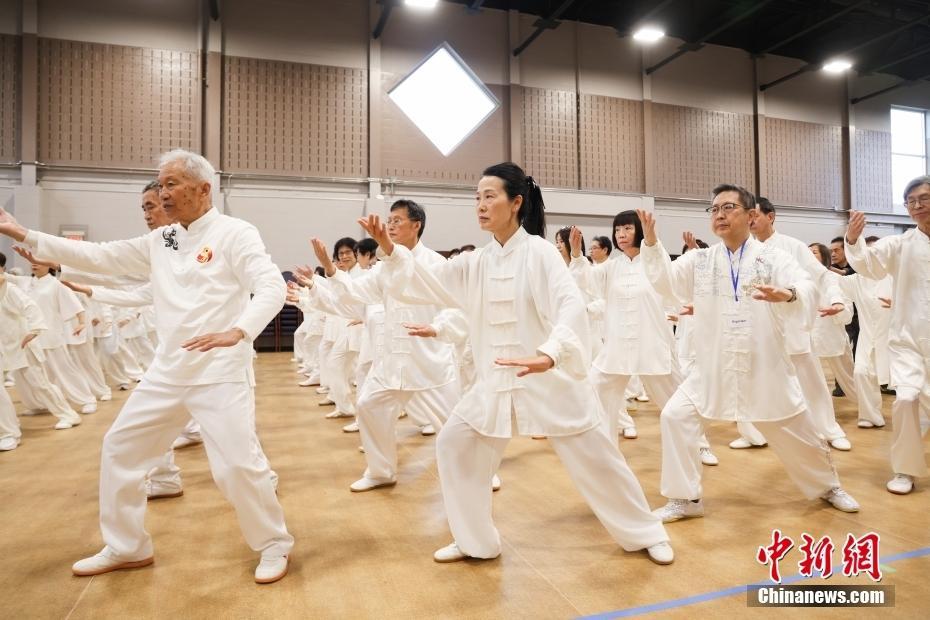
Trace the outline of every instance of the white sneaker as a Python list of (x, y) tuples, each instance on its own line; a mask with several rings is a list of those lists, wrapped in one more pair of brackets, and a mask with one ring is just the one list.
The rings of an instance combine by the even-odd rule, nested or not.
[(495, 474), (492, 478), (492, 492), (496, 492), (500, 490), (501, 486), (501, 480), (499, 476)]
[(182, 435), (181, 435), (176, 438), (172, 444), (172, 449), (177, 450), (182, 449), (201, 444), (203, 443), (203, 438), (192, 438)]
[(147, 500), (151, 501), (155, 500), (175, 498), (183, 496), (183, 488), (176, 484), (153, 482), (148, 478), (145, 482), (145, 488)]
[(4, 383), (4, 387), (9, 388), (14, 387), (15, 385), (14, 381), (10, 380), (5, 380)]
[(700, 456), (702, 464), (708, 466), (716, 466), (719, 464), (719, 460), (709, 447), (700, 447)]
[(669, 542), (662, 542), (655, 545), (649, 546), (646, 550), (651, 560), (655, 563), (661, 565), (667, 565), (673, 563), (674, 559), (674, 552)]
[(283, 578), (288, 572), (289, 556), (285, 555), (284, 556), (262, 557), (260, 562), (255, 571), (255, 582), (259, 584), (269, 584), (277, 581)]
[(319, 385), (318, 381), (316, 382), (315, 382), (308, 377), (301, 381), (297, 383), (298, 386), (303, 387), (309, 387), (317, 385)]
[(761, 448), (767, 446), (767, 443), (759, 444), (755, 444), (751, 442), (747, 439), (742, 436), (734, 440), (729, 443), (729, 447), (732, 449), (740, 449), (757, 448)]
[(329, 419), (344, 418), (349, 418), (354, 417), (354, 414), (349, 413), (341, 411), (337, 409), (327, 414), (326, 414), (325, 418)]
[(391, 487), (396, 485), (396, 478), (385, 480), (377, 480), (365, 477), (363, 477), (350, 485), (350, 490), (356, 493), (365, 492), (379, 488), (386, 487)]
[(329, 392), (329, 388), (325, 386), (321, 386), (317, 388), (316, 388), (315, 392), (318, 394), (326, 394)]
[(835, 449), (842, 451), (849, 451), (852, 447), (850, 441), (845, 437), (841, 437), (829, 441), (830, 445)]
[(0, 451), (9, 451), (17, 448), (20, 442), (17, 438), (11, 437), (6, 437), (0, 440)]
[(824, 495), (820, 497), (828, 502), (838, 510), (849, 513), (854, 513), (859, 511), (860, 507), (854, 498), (841, 488), (834, 488)]
[(96, 402), (92, 403), (89, 403), (82, 405), (80, 413), (85, 414), (92, 414), (97, 412), (97, 406)]
[(649, 398), (647, 394), (643, 393), (644, 394), (637, 395), (635, 398), (636, 401), (641, 402), (649, 402)]
[(421, 427), (420, 432), (422, 436), (432, 436), (436, 434), (436, 431), (433, 425), (428, 424)]
[(622, 429), (622, 436), (626, 439), (635, 439), (639, 436), (635, 427), (630, 427)]
[(93, 556), (80, 560), (72, 565), (72, 571), (75, 576), (93, 576), (119, 570), (144, 567), (153, 564), (155, 558), (151, 557), (141, 560), (131, 561), (127, 561), (112, 557), (102, 551)]
[(666, 505), (661, 508), (652, 511), (654, 515), (660, 517), (663, 523), (668, 523), (687, 518), (704, 517), (704, 508), (702, 500), (694, 501), (683, 499), (670, 499)]
[(454, 542), (434, 552), (433, 558), (436, 563), (450, 563), (463, 560), (469, 557), (460, 550)]
[(65, 420), (59, 420), (54, 427), (55, 430), (66, 430), (74, 427), (80, 424), (79, 422), (69, 422)]
[(894, 494), (902, 495), (909, 494), (914, 489), (914, 477), (906, 474), (895, 474), (894, 478), (887, 483), (886, 487), (888, 491)]
[(107, 392), (98, 398), (102, 402), (106, 402), (112, 400), (112, 392)]
[(359, 426), (357, 420), (343, 427), (342, 431), (346, 433), (355, 433), (359, 432)]
[(331, 399), (328, 397), (324, 398), (318, 402), (318, 406), (330, 406), (335, 404), (335, 402)]

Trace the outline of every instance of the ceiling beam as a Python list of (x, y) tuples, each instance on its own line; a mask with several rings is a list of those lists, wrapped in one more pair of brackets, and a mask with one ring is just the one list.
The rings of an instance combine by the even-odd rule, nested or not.
[(472, 13), (476, 13), (480, 11), (483, 4), (485, 0), (472, 0), (466, 8), (467, 12)]
[(838, 12), (834, 13), (810, 26), (770, 46), (760, 52), (760, 54), (767, 54), (823, 26), (864, 5), (868, 4), (871, 0), (860, 0), (860, 1), (850, 5)]
[(930, 53), (930, 45), (927, 45), (907, 55), (893, 59), (893, 60), (879, 66), (869, 67), (858, 72), (860, 75), (879, 72), (890, 67), (914, 58)]
[(551, 15), (546, 18), (538, 18), (534, 24), (536, 29), (526, 40), (513, 50), (513, 57), (518, 56), (531, 44), (547, 29), (555, 29), (560, 25), (559, 18), (576, 0), (565, 0)]
[(688, 52), (697, 51), (703, 48), (708, 40), (721, 33), (727, 30), (739, 22), (747, 18), (769, 4), (773, 0), (762, 0), (741, 13), (703, 36), (695, 42), (686, 42), (679, 46), (678, 50), (657, 63), (649, 67), (645, 71), (646, 75), (651, 74)]
[(915, 85), (917, 82), (930, 79), (930, 74), (928, 74), (917, 78), (903, 81), (888, 87), (874, 91), (863, 96), (851, 98), (849, 103), (855, 104), (878, 96), (904, 87)]
[(395, 0), (382, 0), (382, 9), (378, 21), (372, 34), (372, 39), (378, 39), (382, 34), (387, 24), (388, 20), (395, 5)]

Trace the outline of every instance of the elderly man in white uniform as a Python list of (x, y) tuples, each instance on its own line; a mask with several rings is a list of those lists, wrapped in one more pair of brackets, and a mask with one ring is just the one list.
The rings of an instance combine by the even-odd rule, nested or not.
[(139, 238), (100, 244), (73, 241), (25, 229), (0, 208), (0, 232), (34, 247), (37, 254), (84, 270), (114, 274), (137, 273), (150, 275), (158, 323), (159, 345), (155, 360), (106, 435), (101, 455), (100, 518), (105, 547), (101, 552), (74, 564), (74, 575), (85, 576), (153, 564), (153, 543), (144, 528), (146, 500), (143, 482), (146, 474), (173, 442), (191, 414), (201, 425), (213, 477), (234, 508), (247, 543), (263, 557), (255, 572), (255, 582), (268, 584), (285, 576), (293, 538), (285, 527), (283, 511), (275, 495), (269, 464), (260, 447), (253, 425), (254, 405), (251, 343), (284, 305), (285, 285), (279, 270), (270, 259), (256, 229), (244, 221), (219, 214), (211, 205), (211, 183), (216, 171), (202, 156), (179, 149), (163, 155), (158, 169), (163, 207), (179, 224), (161, 228)]
[(787, 328), (812, 322), (817, 292), (808, 275), (788, 253), (750, 238), (750, 223), (756, 214), (754, 197), (748, 190), (731, 184), (714, 188), (712, 206), (708, 208), (714, 233), (722, 240), (709, 248), (690, 251), (673, 262), (657, 239), (653, 215), (639, 210), (645, 235), (642, 254), (647, 276), (661, 294), (694, 301), (695, 366), (661, 412), (662, 458), (661, 492), (670, 502), (655, 512), (666, 522), (704, 515), (701, 462), (693, 447), (703, 430), (705, 419), (754, 422), (764, 433), (792, 479), (809, 499), (820, 497), (841, 511), (856, 512), (859, 508), (854, 499), (842, 490), (826, 442), (815, 427), (790, 357), (791, 348), (784, 335)]
[(862, 276), (878, 280), (890, 275), (893, 279), (893, 306), (889, 332), (890, 386), (897, 392), (892, 410), (893, 439), (891, 449), (891, 465), (895, 476), (886, 484), (888, 491), (895, 494), (908, 494), (913, 490), (915, 479), (928, 474), (920, 422), (920, 396), (930, 383), (930, 176), (920, 176), (909, 182), (904, 191), (904, 201), (911, 217), (917, 227), (899, 235), (885, 236), (868, 248), (861, 236), (867, 222), (862, 212), (852, 211), (845, 239), (845, 252), (850, 265)]

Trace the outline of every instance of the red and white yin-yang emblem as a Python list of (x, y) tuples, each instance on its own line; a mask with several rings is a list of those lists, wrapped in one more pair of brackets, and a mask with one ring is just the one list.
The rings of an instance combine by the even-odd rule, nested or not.
[(202, 264), (207, 263), (213, 258), (213, 252), (211, 248), (206, 246), (201, 249), (196, 258), (197, 262)]

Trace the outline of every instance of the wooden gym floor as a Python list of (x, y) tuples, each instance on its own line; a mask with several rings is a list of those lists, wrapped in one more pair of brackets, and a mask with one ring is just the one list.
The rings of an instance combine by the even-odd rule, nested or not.
[[(398, 423), (401, 463), (397, 487), (352, 495), (347, 488), (365, 470), (357, 436), (340, 432), (345, 420), (326, 420), (312, 388), (298, 388), (290, 354), (261, 354), (257, 361), (259, 430), (266, 453), (280, 476), (279, 496), (296, 543), (289, 576), (275, 585), (257, 586), (251, 578), (257, 557), (242, 540), (234, 514), (213, 485), (202, 446), (177, 452), (186, 491), (182, 498), (151, 502), (146, 523), (155, 540), (155, 566), (83, 579), (71, 576), (70, 564), (102, 547), (97, 521), (98, 462), (101, 439), (128, 394), (122, 391), (74, 430), (54, 431), (52, 416), (20, 417), (24, 435), (18, 450), (0, 454), (0, 618), (568, 618), (599, 614), (605, 617), (646, 614), (659, 617), (926, 618), (930, 612), (930, 493), (927, 479), (908, 497), (887, 493), (889, 430), (858, 430), (853, 406), (837, 399), (838, 417), (855, 447), (848, 453), (833, 452), (844, 485), (862, 504), (860, 514), (842, 514), (821, 501), (806, 501), (785, 476), (771, 449), (731, 450), (725, 445), (736, 436), (734, 426), (712, 425), (707, 432), (721, 463), (705, 470), (706, 517), (668, 525), (677, 560), (666, 568), (651, 563), (644, 552), (628, 553), (617, 547), (578, 495), (547, 442), (517, 437), (509, 446), (501, 470), (503, 489), (495, 495), (495, 519), (504, 542), (499, 560), (439, 565), (431, 560), (432, 551), (450, 542), (434, 461), (434, 438), (423, 438), (406, 419)], [(835, 545), (834, 570), (840, 570), (846, 534), (880, 533), (885, 585), (896, 586), (896, 607), (876, 609), (748, 609), (745, 593), (726, 594), (727, 589), (765, 580), (768, 569), (755, 561), (757, 547), (769, 544), (774, 527), (797, 542), (781, 565), (783, 576), (797, 575), (801, 534), (830, 535)], [(634, 414), (641, 437), (620, 444), (654, 508), (665, 502), (659, 494), (660, 448), (656, 409), (643, 403)], [(826, 584), (869, 584), (869, 578), (834, 575)], [(890, 399), (885, 396), (885, 417), (890, 421)]]

